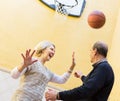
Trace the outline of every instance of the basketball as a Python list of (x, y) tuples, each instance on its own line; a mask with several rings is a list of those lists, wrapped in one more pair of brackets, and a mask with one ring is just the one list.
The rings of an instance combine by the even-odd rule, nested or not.
[(105, 23), (106, 19), (104, 13), (100, 11), (94, 11), (88, 15), (88, 22), (89, 26), (91, 26), (93, 28), (97, 29), (102, 27)]

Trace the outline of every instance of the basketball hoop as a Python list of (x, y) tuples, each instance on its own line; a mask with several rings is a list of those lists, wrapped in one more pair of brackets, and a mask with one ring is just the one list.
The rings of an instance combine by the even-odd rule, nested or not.
[[(78, 1), (76, 0), (75, 0), (75, 4), (73, 5), (67, 4), (69, 5), (59, 2), (61, 1), (55, 0), (54, 0), (55, 4), (55, 9), (58, 14), (66, 15), (66, 16), (70, 14), (69, 10), (78, 5)], [(69, 1), (68, 0), (68, 2), (69, 2)]]

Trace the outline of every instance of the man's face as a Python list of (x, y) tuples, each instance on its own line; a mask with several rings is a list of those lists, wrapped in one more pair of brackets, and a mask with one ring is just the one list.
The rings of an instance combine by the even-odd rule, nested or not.
[(91, 63), (93, 63), (95, 58), (96, 50), (97, 49), (91, 49), (90, 52), (90, 59)]

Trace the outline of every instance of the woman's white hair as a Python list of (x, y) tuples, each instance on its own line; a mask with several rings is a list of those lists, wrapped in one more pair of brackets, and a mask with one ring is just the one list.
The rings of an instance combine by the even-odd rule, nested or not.
[(36, 51), (35, 54), (36, 56), (40, 57), (43, 50), (52, 45), (55, 47), (55, 46), (52, 42), (45, 40), (40, 42), (35, 46), (34, 50)]

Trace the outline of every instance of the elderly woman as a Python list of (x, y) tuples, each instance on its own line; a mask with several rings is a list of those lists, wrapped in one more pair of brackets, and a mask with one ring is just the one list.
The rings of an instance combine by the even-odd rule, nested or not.
[[(51, 59), (54, 56), (55, 52), (55, 45), (52, 43), (48, 41), (42, 41), (36, 46), (34, 51), (32, 53), (30, 49), (26, 51), (25, 55), (23, 54), (21, 54), (23, 59), (23, 63), (19, 66), (15, 67), (11, 72), (11, 76), (15, 79), (21, 77), (21, 80), (19, 88), (16, 90), (12, 97), (12, 101), (42, 101), (44, 92), (46, 87), (48, 83), (49, 82), (53, 82), (57, 83), (62, 84), (66, 82), (70, 76), (74, 68), (75, 64), (74, 56), (74, 52), (73, 51), (72, 60), (72, 64), (69, 68), (67, 72), (60, 76), (51, 72), (45, 65), (45, 63)], [(36, 57), (33, 57), (34, 53)]]

